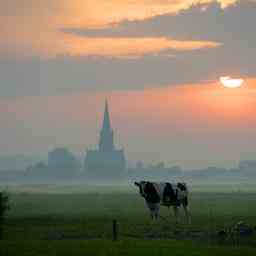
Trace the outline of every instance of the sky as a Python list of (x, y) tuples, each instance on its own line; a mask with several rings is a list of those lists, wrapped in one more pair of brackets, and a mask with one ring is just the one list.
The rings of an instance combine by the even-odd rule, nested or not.
[[(179, 165), (184, 168), (200, 168), (210, 166), (233, 167), (242, 159), (256, 159), (256, 114), (256, 36), (254, 27), (256, 23), (256, 0), (250, 0), (193, 0), (72, 0), (0, 0), (0, 142), (0, 154), (45, 154), (54, 147), (66, 147), (83, 157), (87, 148), (96, 148), (102, 123), (104, 103), (106, 98), (109, 102), (112, 125), (115, 132), (116, 145), (125, 149), (126, 157), (129, 162), (140, 160), (150, 163), (163, 161), (170, 165)], [(242, 88), (226, 89), (218, 80), (222, 76), (245, 79)]]

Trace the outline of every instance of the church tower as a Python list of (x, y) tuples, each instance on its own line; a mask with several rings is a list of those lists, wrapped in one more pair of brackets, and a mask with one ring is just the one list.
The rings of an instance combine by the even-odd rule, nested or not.
[(108, 107), (108, 103), (106, 100), (105, 105), (105, 107), (103, 123), (102, 128), (100, 133), (99, 150), (102, 151), (106, 152), (110, 152), (115, 150), (114, 147), (113, 135), (113, 131), (111, 127), (109, 112)]
[(102, 128), (100, 132), (99, 141), (99, 145), (97, 150), (87, 150), (85, 158), (84, 167), (88, 179), (96, 181), (108, 181), (119, 180), (124, 178), (126, 166), (126, 162), (124, 152), (122, 149), (118, 149), (114, 146), (113, 131), (111, 125), (108, 104), (107, 100), (105, 103), (104, 117), (103, 120)]

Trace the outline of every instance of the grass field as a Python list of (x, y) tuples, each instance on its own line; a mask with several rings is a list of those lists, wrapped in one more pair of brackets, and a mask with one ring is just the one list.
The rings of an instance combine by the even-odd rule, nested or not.
[(239, 247), (239, 248), (223, 246), (207, 246), (194, 242), (186, 241), (164, 240), (150, 240), (152, 241), (130, 239), (128, 240), (123, 240), (116, 242), (105, 240), (79, 241), (50, 241), (52, 242), (44, 241), (30, 241), (23, 242), (19, 241), (15, 242), (0, 242), (0, 251), (1, 255), (24, 255), (53, 256), (57, 255), (68, 256), (72, 255), (83, 256), (87, 255), (90, 256), (96, 255), (107, 256), (117, 256), (115, 255), (130, 256), (142, 255), (163, 256), (167, 255), (176, 256), (188, 255), (193, 256), (228, 256), (226, 255), (235, 256), (254, 256), (256, 250), (248, 247)]
[[(252, 186), (247, 190), (230, 188), (230, 190), (222, 190), (218, 187), (206, 190), (199, 187), (192, 191), (190, 198), (190, 206), (192, 214), (192, 223), (188, 226), (183, 219), (179, 225), (175, 225), (172, 211), (165, 208), (161, 209), (161, 219), (155, 222), (151, 221), (143, 200), (135, 189), (129, 188), (96, 188), (43, 186), (26, 186), (15, 188), (10, 188), (11, 209), (8, 214), (4, 227), (4, 240), (0, 242), (0, 255), (125, 255), (183, 255), (214, 255), (218, 254), (233, 255), (256, 255), (256, 236), (241, 238), (235, 240), (228, 238), (218, 238), (217, 232), (240, 221), (244, 221), (252, 226), (256, 226), (256, 193)], [(112, 219), (117, 219), (119, 242), (112, 242)]]

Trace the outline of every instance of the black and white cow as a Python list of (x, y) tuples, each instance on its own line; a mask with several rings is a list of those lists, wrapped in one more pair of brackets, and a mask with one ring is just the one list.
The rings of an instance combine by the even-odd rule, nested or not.
[(141, 196), (144, 197), (146, 204), (150, 211), (151, 217), (153, 219), (158, 219), (160, 209), (160, 205), (167, 206), (168, 208), (171, 206), (173, 207), (176, 220), (178, 223), (178, 210), (180, 206), (184, 206), (183, 207), (187, 221), (190, 222), (190, 214), (188, 208), (188, 191), (186, 183), (177, 183), (173, 184), (165, 182), (157, 182), (141, 181), (134, 183), (139, 189)]

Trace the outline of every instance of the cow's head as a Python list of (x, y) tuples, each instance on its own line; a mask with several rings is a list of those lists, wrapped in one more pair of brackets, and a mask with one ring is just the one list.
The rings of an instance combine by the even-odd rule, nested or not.
[(141, 181), (139, 182), (134, 182), (134, 185), (138, 187), (139, 187), (139, 191), (142, 197), (145, 197), (144, 187), (146, 183), (145, 181)]

